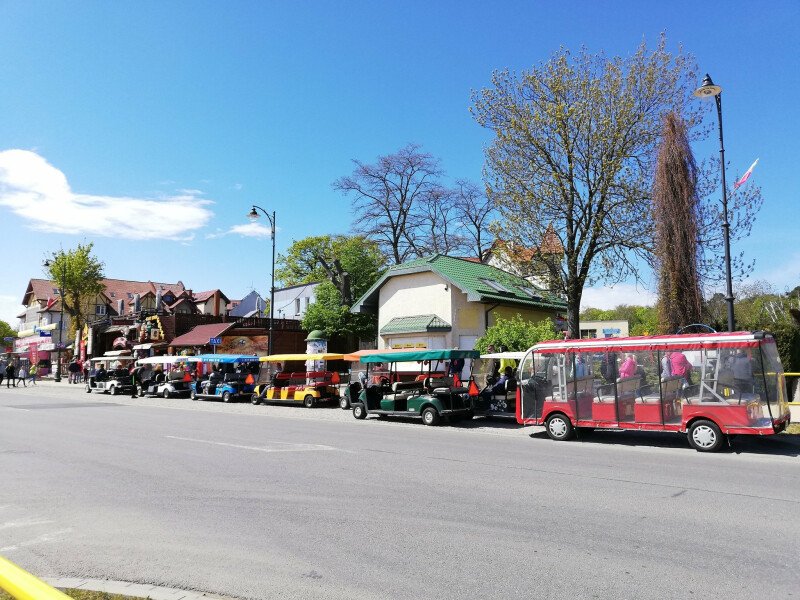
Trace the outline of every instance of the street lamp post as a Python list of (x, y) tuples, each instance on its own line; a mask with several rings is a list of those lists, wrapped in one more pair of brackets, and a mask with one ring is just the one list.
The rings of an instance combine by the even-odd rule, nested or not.
[[(57, 360), (56, 371), (54, 379), (55, 382), (61, 382), (61, 351), (63, 343), (63, 333), (64, 299), (64, 291), (63, 284), (66, 278), (66, 265), (62, 262), (62, 277), (59, 283), (59, 297), (60, 309), (59, 332), (59, 340), (56, 347), (57, 355)], [(50, 260), (45, 260), (44, 265), (47, 269), (53, 264)]]
[(722, 105), (721, 98), (722, 88), (714, 83), (707, 73), (701, 86), (694, 91), (695, 96), (702, 99), (714, 98), (716, 103), (719, 131), (722, 196), (723, 220), (724, 257), (726, 272), (726, 296), (728, 319), (728, 331), (732, 333), (735, 329), (734, 300), (732, 285), (730, 243), (730, 227), (728, 215), (725, 158), (723, 136)]
[(274, 210), (271, 215), (266, 210), (259, 206), (253, 205), (251, 210), (247, 216), (254, 221), (258, 219), (259, 215), (257, 211), (261, 211), (266, 216), (270, 223), (271, 229), (272, 253), (271, 284), (270, 289), (269, 333), (268, 342), (268, 354), (273, 355), (273, 325), (275, 281), (275, 244), (276, 222), (276, 214)]

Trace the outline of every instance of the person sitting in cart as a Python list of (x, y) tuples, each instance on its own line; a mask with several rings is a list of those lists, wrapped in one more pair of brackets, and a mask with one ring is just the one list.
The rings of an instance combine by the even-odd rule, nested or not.
[(686, 358), (682, 352), (674, 351), (670, 356), (670, 371), (673, 376), (681, 376), (685, 378), (687, 385), (691, 385), (691, 377), (692, 365)]
[(753, 371), (751, 361), (744, 350), (739, 350), (736, 355), (733, 362), (733, 372), (734, 384), (736, 388), (745, 393), (753, 393)]
[(102, 381), (106, 379), (107, 379), (107, 372), (104, 365), (103, 366), (102, 362), (95, 376), (96, 381)]
[(489, 385), (481, 392), (481, 396), (488, 402), (491, 402), (493, 395), (502, 395), (506, 393), (506, 385), (509, 380), (513, 378), (513, 369), (509, 366), (507, 366), (503, 373), (495, 383)]

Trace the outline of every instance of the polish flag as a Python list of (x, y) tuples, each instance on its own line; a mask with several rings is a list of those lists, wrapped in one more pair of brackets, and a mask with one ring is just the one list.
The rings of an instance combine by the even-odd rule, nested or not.
[(755, 167), (759, 161), (757, 158), (755, 161), (743, 175), (739, 180), (735, 182), (734, 186), (734, 190), (738, 189), (742, 185), (748, 180), (752, 173)]

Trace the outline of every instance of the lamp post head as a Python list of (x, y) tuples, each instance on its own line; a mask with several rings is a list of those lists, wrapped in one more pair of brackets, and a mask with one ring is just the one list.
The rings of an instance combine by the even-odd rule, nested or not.
[(250, 220), (255, 221), (259, 219), (259, 215), (254, 205), (251, 210), (247, 215), (247, 216)]
[(722, 88), (719, 86), (714, 84), (709, 74), (706, 74), (703, 80), (702, 85), (693, 92), (693, 95), (699, 98), (704, 99), (717, 96), (722, 93)]

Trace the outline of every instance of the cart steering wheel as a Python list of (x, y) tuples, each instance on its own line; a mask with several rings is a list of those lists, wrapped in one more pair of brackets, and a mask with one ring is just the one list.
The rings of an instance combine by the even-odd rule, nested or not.
[(379, 385), (388, 387), (390, 384), (390, 382), (388, 378), (384, 376), (381, 376), (379, 382), (381, 384)]

